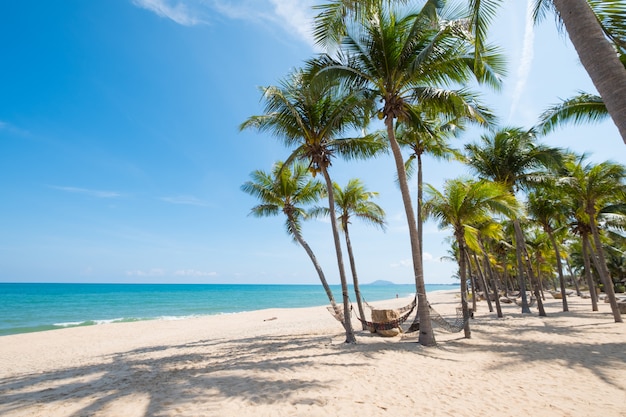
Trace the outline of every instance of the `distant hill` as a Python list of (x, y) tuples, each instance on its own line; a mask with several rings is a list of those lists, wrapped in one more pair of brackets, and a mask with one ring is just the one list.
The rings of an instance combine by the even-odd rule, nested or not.
[(384, 280), (377, 280), (365, 285), (376, 286), (381, 286), (392, 285), (396, 285), (395, 283), (390, 281)]

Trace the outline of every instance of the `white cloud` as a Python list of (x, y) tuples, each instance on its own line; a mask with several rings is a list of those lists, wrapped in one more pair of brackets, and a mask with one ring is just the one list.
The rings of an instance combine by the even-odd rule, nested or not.
[(401, 260), (396, 263), (392, 263), (390, 266), (393, 268), (403, 268), (412, 267), (412, 260), (410, 259), (405, 259)]
[(160, 200), (173, 204), (184, 205), (191, 205), (205, 207), (210, 207), (210, 204), (192, 196), (180, 195), (182, 196), (164, 197)]
[(525, 27), (521, 59), (518, 67), (515, 87), (512, 98), (509, 116), (509, 121), (517, 110), (521, 98), (524, 93), (528, 79), (532, 66), (534, 55), (534, 23), (532, 15), (533, 11), (533, 4), (534, 0), (527, 0)]
[(269, 0), (274, 6), (274, 11), (280, 22), (284, 23), (288, 32), (294, 31), (302, 40), (308, 43), (311, 47), (315, 47), (312, 31), (312, 23), (314, 12), (312, 9), (313, 2), (309, 0)]
[(192, 11), (184, 1), (179, 1), (174, 4), (169, 0), (132, 0), (133, 4), (137, 6), (153, 12), (159, 16), (169, 19), (183, 26), (192, 26), (203, 22), (198, 17), (197, 12)]
[(100, 198), (118, 198), (122, 196), (120, 193), (111, 191), (94, 190), (75, 187), (61, 186), (50, 186), (50, 188), (60, 190), (65, 192), (81, 194), (86, 195), (93, 197)]
[(217, 272), (208, 272), (195, 270), (191, 269), (186, 269), (188, 270), (179, 270), (174, 273), (175, 276), (196, 277), (210, 277), (217, 276)]
[(165, 274), (165, 270), (158, 268), (153, 268), (149, 270), (136, 270), (126, 271), (126, 275), (128, 276), (139, 277), (151, 277), (164, 276)]

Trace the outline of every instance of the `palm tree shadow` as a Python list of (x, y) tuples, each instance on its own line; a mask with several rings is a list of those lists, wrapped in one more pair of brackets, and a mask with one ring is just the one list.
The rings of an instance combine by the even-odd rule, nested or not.
[[(219, 403), (218, 399), (239, 399), (251, 404), (269, 404), (287, 400), (297, 392), (300, 401), (314, 404), (316, 397), (302, 398), (301, 392), (314, 392), (315, 388), (327, 387), (330, 382), (304, 377), (295, 370), (318, 365), (330, 357), (350, 352), (349, 350), (331, 347), (329, 336), (306, 335), (302, 336), (287, 336), (257, 337), (234, 340), (204, 340), (184, 345), (164, 345), (127, 351), (103, 358), (102, 363), (71, 367), (41, 374), (36, 373), (6, 378), (0, 381), (0, 414), (36, 409), (41, 410), (64, 401), (82, 405), (68, 416), (97, 415), (124, 397), (135, 396), (148, 399), (144, 416), (160, 415), (167, 409), (176, 409), (198, 401), (204, 402), (204, 409), (208, 409)], [(303, 348), (324, 345), (330, 347), (315, 355), (304, 354)], [(341, 366), (357, 366), (352, 363)]]

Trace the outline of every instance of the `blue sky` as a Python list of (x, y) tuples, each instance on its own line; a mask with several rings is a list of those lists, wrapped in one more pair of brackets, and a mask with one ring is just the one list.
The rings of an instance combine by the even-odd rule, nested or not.
[[(239, 190), (254, 169), (266, 169), (289, 153), (274, 138), (250, 131), (240, 133), (237, 126), (249, 116), (263, 112), (258, 86), (273, 84), (316, 52), (309, 34), (312, 0), (65, 0), (61, 2), (22, 0), (0, 4), (0, 281), (73, 282), (308, 283), (319, 283), (305, 252), (284, 233), (283, 218), (255, 218), (247, 215), (256, 201)], [(581, 90), (595, 91), (567, 39), (557, 34), (551, 18), (534, 29), (526, 24), (525, 1), (507, 1), (492, 30), (492, 40), (506, 48), (510, 71), (500, 94), (484, 91), (484, 100), (498, 112), (503, 124), (530, 127), (546, 107)], [(390, 159), (356, 163), (334, 162), (331, 174), (341, 186), (354, 176), (362, 179), (370, 190), (380, 192), (378, 202), (387, 212), (388, 228), (386, 233), (354, 222), (351, 234), (362, 283), (384, 278), (399, 283), (413, 283), (406, 225)], [(626, 162), (626, 148), (610, 120), (597, 125), (564, 128), (544, 139), (546, 143), (591, 154), (591, 159)], [(429, 222), (425, 228), (426, 283), (450, 283), (457, 266), (439, 259), (446, 254), (448, 232)], [(306, 222), (303, 233), (318, 257), (331, 283), (339, 283), (328, 221)], [(469, 173), (463, 165), (425, 160), (425, 181), (439, 187), (446, 179)], [(470, 131), (456, 145), (475, 140), (482, 132)]]

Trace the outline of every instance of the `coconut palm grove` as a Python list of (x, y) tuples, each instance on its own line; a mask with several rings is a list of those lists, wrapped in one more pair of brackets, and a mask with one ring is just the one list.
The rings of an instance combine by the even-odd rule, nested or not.
[[(359, 180), (359, 170), (350, 171), (353, 178), (345, 188), (333, 181), (333, 160), (342, 159), (348, 161), (391, 155), (397, 181), (388, 187), (400, 187), (411, 251), (418, 311), (416, 321), (420, 344), (430, 346), (436, 344), (425, 286), (423, 262), (423, 222), (430, 218), (449, 231), (450, 255), (458, 264), (465, 337), (471, 337), (468, 318), (479, 295), (494, 303), (501, 317), (500, 295), (518, 293), (521, 312), (531, 314), (530, 304), (536, 301), (539, 315), (546, 315), (542, 302), (546, 296), (562, 299), (563, 311), (568, 311), (567, 296), (588, 294), (590, 309), (596, 311), (599, 298), (609, 301), (615, 322), (622, 322), (626, 276), (626, 165), (613, 161), (591, 163), (587, 156), (550, 145), (549, 134), (564, 124), (583, 124), (611, 117), (626, 143), (626, 48), (626, 7), (622, 1), (573, 0), (536, 0), (534, 19), (554, 18), (562, 33), (570, 38), (599, 95), (582, 92), (555, 105), (546, 102), (546, 110), (533, 126), (506, 126), (480, 97), (486, 89), (497, 91), (506, 72), (506, 52), (497, 47), (497, 39), (487, 39), (488, 28), (502, 1), (382, 0), (359, 1), (339, 0), (316, 5), (315, 39), (322, 51), (260, 91), (264, 112), (242, 121), (240, 128), (256, 130), (285, 145), (284, 159), (252, 173), (241, 189), (259, 199), (251, 214), (258, 216), (284, 216), (287, 234), (306, 251), (350, 344), (356, 341), (350, 306), (355, 299), (363, 316), (358, 278), (359, 261), (353, 255), (348, 225), (360, 220), (385, 229), (385, 211), (375, 201), (377, 193)], [(342, 291), (341, 298), (336, 300), (302, 228), (304, 221), (322, 217), (329, 222), (327, 250), (334, 250)], [(422, 182), (422, 155), (461, 161), (468, 166), (468, 176), (447, 179), (441, 190)], [(625, 146), (616, 136), (614, 146)]]

